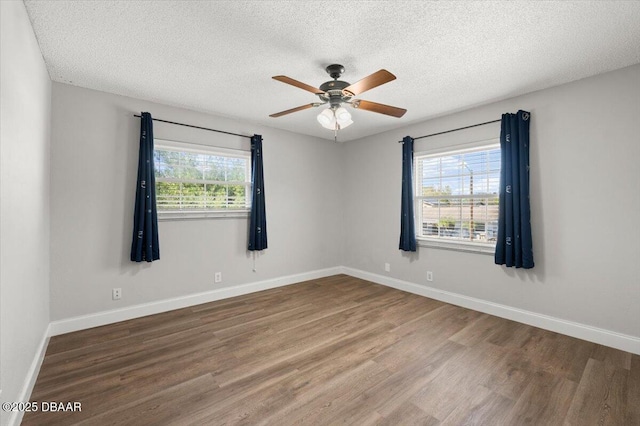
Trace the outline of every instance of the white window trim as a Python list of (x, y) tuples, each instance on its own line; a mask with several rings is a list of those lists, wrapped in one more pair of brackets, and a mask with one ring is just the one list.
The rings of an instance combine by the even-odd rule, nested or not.
[[(495, 244), (478, 242), (472, 243), (461, 240), (453, 240), (449, 241), (441, 238), (432, 238), (418, 235), (417, 231), (421, 225), (419, 222), (419, 213), (418, 209), (421, 203), (416, 202), (428, 197), (418, 196), (418, 183), (414, 171), (414, 217), (416, 233), (416, 241), (419, 247), (423, 247), (491, 255), (495, 255)], [(500, 138), (492, 138), (490, 139), (477, 141), (445, 147), (439, 147), (414, 153), (414, 159), (413, 170), (416, 171), (417, 167), (414, 160), (418, 157), (435, 157), (444, 154), (454, 154), (458, 152), (468, 152), (477, 148), (477, 150), (485, 150), (500, 147)], [(479, 195), (472, 198), (484, 198), (487, 196)], [(470, 196), (466, 196), (463, 198), (470, 198)]]
[(500, 146), (500, 138), (492, 138), (490, 139), (482, 140), (441, 147), (424, 150), (418, 152), (414, 152), (414, 157), (433, 156), (439, 156), (444, 153), (451, 154), (472, 150), (478, 147), (478, 150), (482, 150)]
[(158, 211), (158, 221), (175, 221), (199, 219), (211, 219), (234, 218), (248, 218), (250, 215), (250, 210), (235, 210), (231, 211), (210, 212), (194, 211)]
[(494, 255), (495, 251), (495, 244), (479, 243), (471, 243), (463, 241), (448, 241), (440, 239), (434, 239), (427, 237), (416, 237), (416, 240), (419, 246), (424, 247), (442, 249), (458, 251), (480, 253), (490, 255)]
[[(251, 171), (251, 151), (233, 149), (201, 144), (197, 144), (154, 138), (154, 151), (156, 148), (168, 151), (219, 154), (230, 157), (247, 159), (247, 171), (250, 177)], [(247, 219), (250, 215), (250, 209), (245, 209), (224, 210), (212, 211), (202, 211), (176, 210), (172, 211), (158, 210), (157, 215), (158, 221), (174, 221), (212, 219), (239, 218)], [(247, 188), (247, 194), (251, 194), (251, 182), (242, 182), (226, 181), (219, 183), (226, 184), (232, 184), (245, 185)], [(156, 178), (156, 181), (181, 181), (172, 179), (160, 179)], [(216, 181), (206, 181), (204, 180), (200, 183), (216, 183)]]
[(189, 143), (155, 138), (154, 141), (154, 149), (158, 147), (164, 150), (168, 150), (180, 152), (189, 152), (202, 153), (206, 151), (209, 151), (213, 153), (217, 153), (232, 157), (241, 158), (246, 158), (250, 160), (251, 156), (251, 152), (247, 150), (243, 150), (226, 148), (210, 145)]

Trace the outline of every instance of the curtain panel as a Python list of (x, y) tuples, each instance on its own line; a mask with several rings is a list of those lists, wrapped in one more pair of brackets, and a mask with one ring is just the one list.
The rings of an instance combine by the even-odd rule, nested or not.
[(411, 137), (407, 136), (403, 138), (402, 149), (402, 186), (401, 209), (401, 228), (399, 245), (399, 249), (405, 251), (414, 252), (417, 250), (416, 246), (415, 223), (414, 219), (413, 168), (413, 144), (414, 140)]
[(134, 223), (130, 259), (135, 262), (151, 262), (160, 258), (159, 247), (154, 166), (154, 152), (153, 121), (150, 113), (145, 112), (141, 114), (141, 122), (138, 169), (134, 216)]
[(260, 251), (267, 248), (267, 231), (263, 168), (262, 143), (262, 135), (254, 135), (251, 140), (252, 174), (251, 178), (252, 182), (252, 198), (250, 218), (248, 249), (250, 251)]
[(529, 171), (530, 113), (521, 110), (514, 114), (502, 114), (500, 140), (502, 164), (500, 179), (498, 234), (495, 255), (495, 263), (509, 267), (523, 268), (528, 269), (534, 267), (530, 213)]

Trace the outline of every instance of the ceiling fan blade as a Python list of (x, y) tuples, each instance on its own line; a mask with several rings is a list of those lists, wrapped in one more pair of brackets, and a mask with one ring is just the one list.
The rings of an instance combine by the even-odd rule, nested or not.
[(284, 83), (289, 84), (302, 89), (308, 91), (317, 95), (320, 94), (324, 94), (325, 92), (319, 89), (301, 82), (286, 76), (281, 75), (271, 77), (276, 80)]
[(312, 103), (311, 103), (287, 110), (283, 111), (273, 114), (270, 115), (270, 117), (275, 118), (292, 113), (310, 108), (317, 106), (316, 104)]
[(403, 116), (408, 110), (404, 109), (387, 105), (369, 101), (363, 100), (354, 100), (352, 104), (354, 108), (365, 110), (378, 113), (387, 115), (399, 118)]
[(345, 92), (351, 96), (356, 96), (366, 91), (379, 86), (383, 84), (387, 83), (396, 79), (396, 76), (386, 70), (382, 69), (374, 73), (343, 89), (343, 92)]

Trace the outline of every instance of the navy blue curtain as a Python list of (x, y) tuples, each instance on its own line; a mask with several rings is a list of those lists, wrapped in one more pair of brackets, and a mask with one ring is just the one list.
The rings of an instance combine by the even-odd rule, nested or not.
[(159, 251), (157, 215), (155, 186), (154, 163), (154, 149), (153, 126), (151, 114), (144, 111), (141, 115), (141, 124), (138, 171), (134, 217), (134, 222), (131, 253), (131, 261), (140, 262), (144, 261), (151, 262), (160, 258)]
[(401, 231), (400, 236), (399, 249), (405, 251), (416, 252), (415, 220), (414, 222), (413, 186), (413, 139), (407, 135), (403, 140), (402, 148), (403, 152), (402, 159), (402, 189), (401, 212)]
[(530, 113), (521, 110), (516, 114), (502, 114), (500, 142), (502, 163), (500, 181), (498, 234), (495, 255), (495, 263), (518, 268), (534, 268), (530, 215), (529, 170), (529, 145)]
[(263, 163), (262, 148), (262, 135), (254, 135), (251, 139), (252, 173), (252, 198), (250, 219), (248, 251), (260, 251), (267, 248), (267, 232), (265, 202), (264, 189)]

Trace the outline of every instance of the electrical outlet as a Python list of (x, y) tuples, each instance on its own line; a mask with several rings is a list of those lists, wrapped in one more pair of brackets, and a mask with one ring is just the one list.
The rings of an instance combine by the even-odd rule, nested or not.
[(222, 273), (220, 272), (216, 272), (214, 276), (214, 282), (217, 283), (221, 283), (222, 281)]
[(427, 281), (433, 281), (433, 272), (431, 271), (427, 271)]
[(384, 266), (384, 268), (386, 272), (390, 272), (391, 268), (389, 263), (385, 263)]
[(113, 288), (112, 291), (112, 300), (120, 300), (122, 296), (122, 289), (120, 288)]

